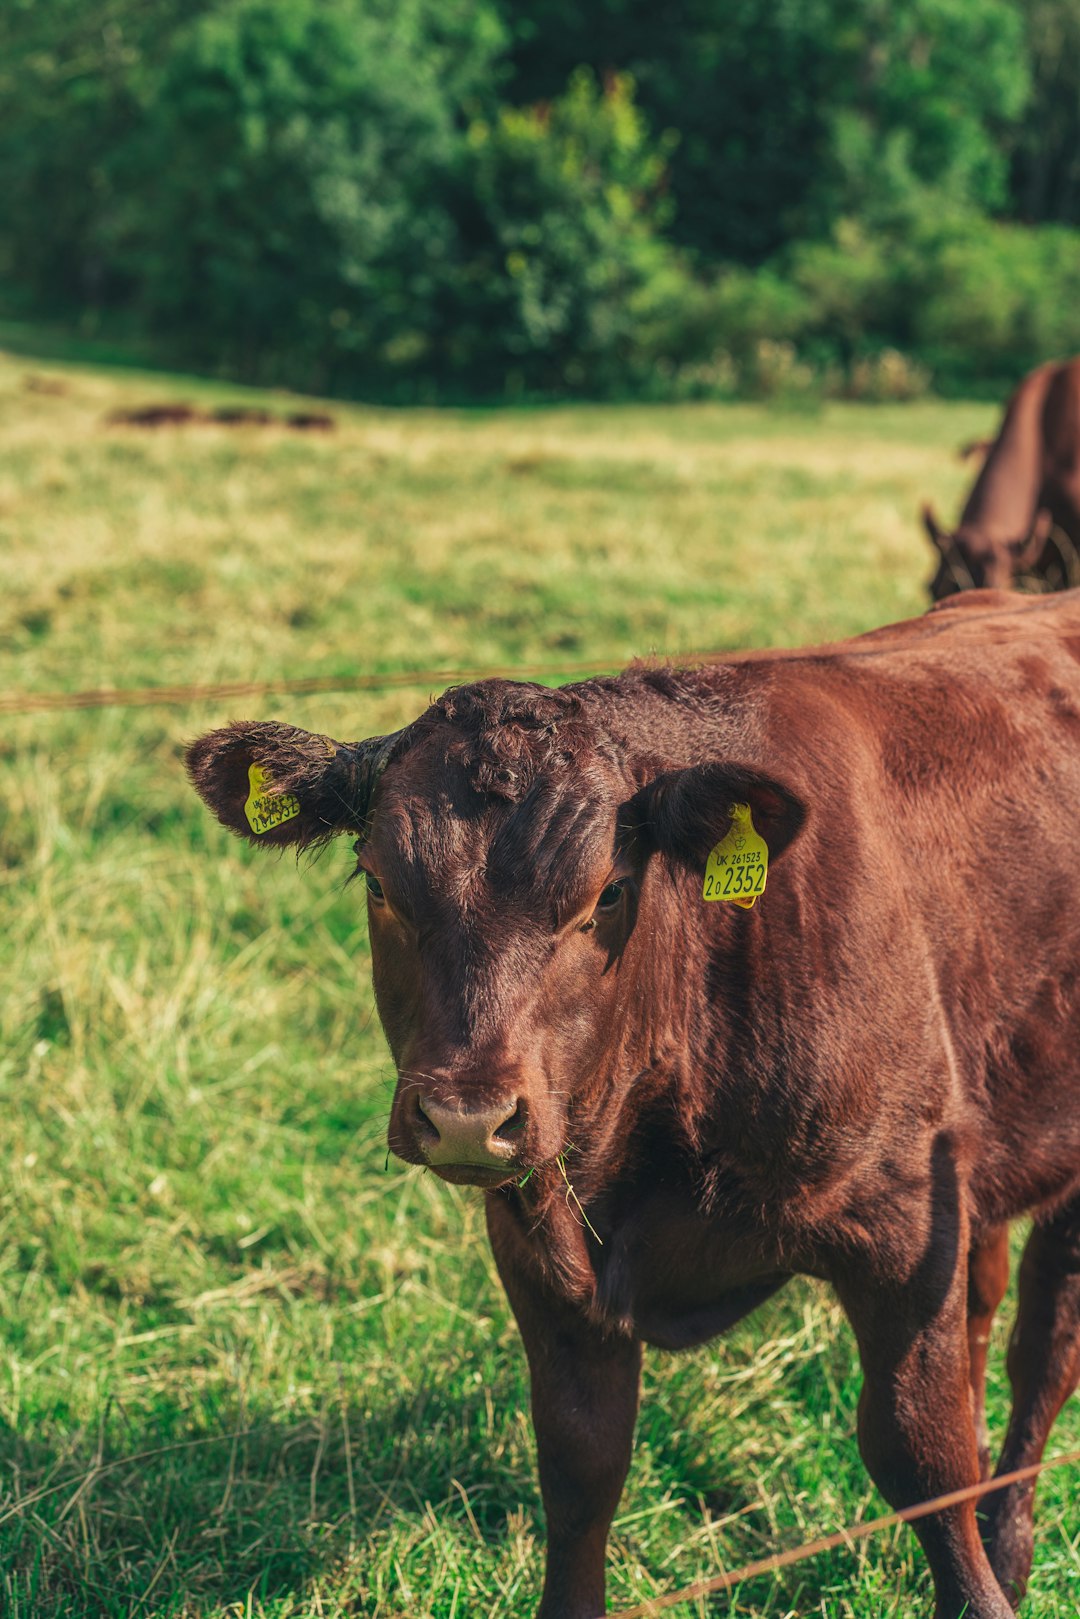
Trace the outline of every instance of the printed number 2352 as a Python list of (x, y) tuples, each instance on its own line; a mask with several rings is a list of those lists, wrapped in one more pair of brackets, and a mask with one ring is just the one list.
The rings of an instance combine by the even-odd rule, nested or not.
[(753, 863), (743, 866), (728, 866), (721, 876), (706, 878), (706, 898), (725, 897), (760, 893), (764, 885), (765, 867), (760, 863)]

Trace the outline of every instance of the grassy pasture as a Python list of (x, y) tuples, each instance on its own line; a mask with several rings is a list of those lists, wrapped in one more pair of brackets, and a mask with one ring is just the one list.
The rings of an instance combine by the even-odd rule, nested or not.
[[(4, 993), (0, 1012), (0, 1610), (16, 1619), (209, 1618), (479, 1619), (530, 1615), (539, 1587), (541, 1522), (522, 1356), (486, 1250), (479, 1197), (385, 1162), (383, 1129), (393, 1076), (373, 1013), (363, 911), (346, 844), (305, 871), (238, 846), (206, 816), (180, 777), (182, 741), (229, 717), (284, 717), (346, 738), (391, 729), (419, 712), (429, 692), (415, 689), (192, 707), (5, 717), (0, 727), (0, 891)], [(919, 610), (930, 559), (915, 514), (926, 493), (950, 513), (967, 478), (952, 449), (992, 423), (987, 408), (936, 404), (778, 416), (747, 405), (436, 414), (340, 409), (333, 435), (203, 426), (153, 432), (104, 426), (108, 411), (166, 396), (216, 404), (244, 397), (206, 384), (0, 360), (0, 692), (593, 659), (610, 668), (638, 653), (831, 638)], [(826, 1290), (798, 1283), (722, 1342), (687, 1357), (649, 1356), (636, 1457), (610, 1546), (613, 1609), (881, 1510), (852, 1441), (859, 1382), (851, 1337)], [(677, 1614), (870, 1619), (927, 1612), (928, 1581), (909, 1532), (900, 1530)], [(1076, 1478), (1061, 1470), (1043, 1482), (1030, 1619), (1074, 1619), (1080, 1587)], [(995, 1427), (1003, 1424), (1006, 1310), (996, 1332), (990, 1394)], [(1061, 1420), (1051, 1448), (1080, 1441), (1080, 1408)]]

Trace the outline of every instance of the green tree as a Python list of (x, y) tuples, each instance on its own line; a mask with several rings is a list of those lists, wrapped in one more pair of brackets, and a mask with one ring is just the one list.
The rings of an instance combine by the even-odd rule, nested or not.
[(679, 0), (675, 6), (658, 7), (643, 0), (599, 0), (580, 6), (565, 0), (502, 0), (513, 39), (514, 76), (506, 93), (525, 102), (553, 95), (577, 65), (586, 64), (599, 74), (620, 70), (633, 75), (642, 109), (656, 131), (676, 130), (680, 137), (670, 165), (670, 192), (674, 205), (671, 234), (706, 260), (760, 261), (805, 226), (813, 185), (827, 156), (828, 112), (844, 62), (834, 40), (836, 0), (698, 0)]
[(502, 0), (514, 41), (515, 76), (509, 93), (526, 100), (552, 93), (575, 64), (629, 71), (638, 84), (640, 104), (656, 130), (676, 129), (681, 137), (671, 163), (672, 235), (708, 261), (760, 261), (796, 238), (823, 236), (843, 214), (869, 215), (881, 202), (894, 209), (913, 188), (938, 186), (981, 207), (998, 207), (1005, 198), (1009, 139), (1029, 90), (1021, 22), (1012, 0), (724, 0), (686, 0), (662, 9), (639, 0), (600, 0), (576, 7), (563, 0)]
[(176, 30), (203, 12), (211, 0), (157, 0), (153, 8), (135, 0), (8, 0), (0, 11), (0, 272), (26, 290), (29, 300), (47, 308), (98, 303), (119, 291), (109, 251), (115, 213), (120, 202), (110, 164), (118, 147), (137, 133), (143, 120), (137, 82), (166, 57)]
[(1080, 0), (1017, 0), (1024, 24), (1032, 81), (1031, 112), (1020, 128), (1015, 145), (1012, 172), (1012, 209), (1021, 219), (1080, 223)]
[(138, 289), (140, 306), (153, 329), (188, 334), (210, 356), (249, 377), (297, 379), (328, 389), (360, 370), (374, 378), (423, 361), (437, 337), (440, 291), (459, 253), (451, 200), (465, 151), (463, 102), (484, 96), (502, 37), (494, 15), (465, 0), (454, 7), (423, 0), (237, 0), (207, 13), (176, 37), (163, 70), (146, 83), (143, 126), (112, 160), (129, 208), (115, 233), (116, 260)]
[(454, 213), (468, 118), (493, 107), (504, 33), (487, 0), (164, 0), (151, 8), (132, 0), (55, 0), (41, 8), (15, 0), (0, 29), (6, 55), (7, 112), (0, 135), (0, 186), (8, 203), (0, 228), (7, 279), (28, 289), (40, 307), (112, 303), (151, 332), (182, 343), (186, 358), (248, 376), (330, 388), (359, 369), (371, 377), (421, 363), (437, 339), (442, 286), (459, 255)]
[(835, 38), (848, 57), (842, 90), (831, 113), (830, 164), (823, 182), (829, 216), (849, 215), (885, 224), (948, 198), (950, 206), (965, 205), (984, 211), (998, 210), (1006, 201), (1010, 139), (1031, 93), (1021, 20), (1011, 0), (907, 0), (898, 5), (886, 0), (859, 0), (848, 23)]
[(493, 122), (477, 121), (471, 130), (473, 221), (472, 250), (462, 288), (461, 367), (512, 377), (521, 386), (574, 391), (624, 386), (654, 361), (658, 349), (670, 348), (690, 288), (688, 280), (661, 234), (669, 208), (662, 193), (667, 150), (650, 140), (628, 79), (613, 76), (602, 89), (585, 70), (576, 72), (563, 96), (531, 109), (502, 108)]

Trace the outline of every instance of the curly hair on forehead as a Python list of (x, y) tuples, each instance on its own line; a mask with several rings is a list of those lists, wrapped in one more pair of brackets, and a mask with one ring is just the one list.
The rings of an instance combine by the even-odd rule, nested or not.
[(610, 745), (596, 723), (593, 712), (576, 692), (495, 679), (448, 689), (410, 729), (427, 731), (448, 723), (458, 734), (451, 750), (475, 791), (519, 803), (540, 774), (561, 769), (581, 760), (584, 752), (610, 752)]

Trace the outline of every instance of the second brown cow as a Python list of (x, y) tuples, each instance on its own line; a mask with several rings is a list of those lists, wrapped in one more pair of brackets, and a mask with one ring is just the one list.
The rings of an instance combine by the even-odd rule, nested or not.
[[(1026, 376), (1010, 398), (997, 438), (986, 447), (985, 459), (954, 530), (944, 531), (929, 505), (923, 507), (923, 521), (939, 560), (929, 591), (935, 602), (967, 588), (1007, 588), (1023, 580), (1038, 590), (1059, 590), (1080, 582), (1080, 359), (1043, 365)], [(981, 450), (981, 444), (972, 444), (964, 453)]]
[[(1057, 1413), (1080, 1377), (1080, 885), (1075, 806), (1080, 800), (1080, 593), (1030, 599), (970, 593), (916, 620), (828, 649), (740, 657), (689, 672), (646, 667), (554, 691), (494, 680), (448, 692), (402, 733), (349, 745), (280, 724), (241, 723), (202, 737), (188, 755), (194, 784), (223, 823), (262, 847), (301, 846), (351, 832), (366, 877), (377, 1005), (399, 1072), (389, 1143), (402, 1159), (483, 1191), (494, 1254), (527, 1348), (549, 1546), (541, 1619), (595, 1619), (603, 1612), (606, 1539), (630, 1460), (643, 1344), (674, 1351), (719, 1335), (798, 1273), (830, 1282), (853, 1325), (865, 1375), (857, 1432), (867, 1467), (888, 1501), (900, 1507), (976, 1483), (992, 1465), (982, 1402), (988, 1329), (1008, 1280), (1008, 1222), (1033, 1211), (1008, 1362), (1015, 1404), (997, 1467), (1006, 1471), (1038, 1461)], [(981, 1526), (970, 1501), (915, 1523), (935, 1581), (937, 1619), (1009, 1619), (1031, 1569), (1033, 1489), (1028, 1484), (988, 1497)]]

